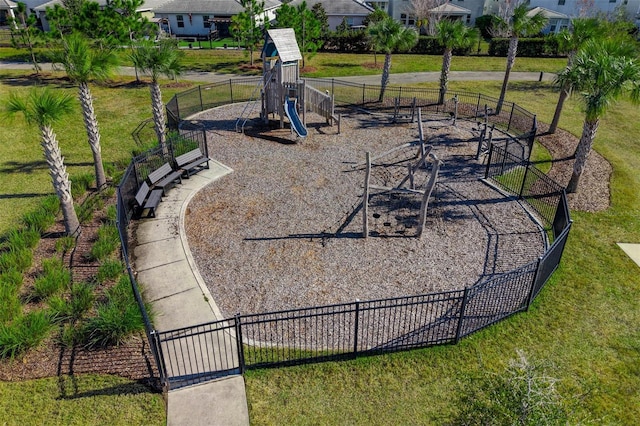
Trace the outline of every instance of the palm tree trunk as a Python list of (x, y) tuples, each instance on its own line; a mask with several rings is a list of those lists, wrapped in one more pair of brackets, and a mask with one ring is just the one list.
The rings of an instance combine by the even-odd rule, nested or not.
[(560, 92), (558, 101), (551, 124), (550, 125), (548, 132), (552, 134), (556, 132), (559, 121), (565, 100), (569, 97), (569, 92), (566, 88), (562, 87)]
[(584, 169), (595, 138), (599, 123), (599, 119), (597, 118), (592, 120), (586, 119), (583, 125), (583, 131), (575, 153), (575, 161), (572, 175), (566, 190), (569, 193), (574, 193), (577, 191), (579, 180)]
[(88, 84), (85, 82), (79, 84), (79, 98), (82, 108), (84, 122), (88, 138), (88, 142), (92, 151), (97, 189), (100, 188), (106, 184), (106, 177), (102, 161), (101, 152), (100, 136), (98, 124), (93, 105), (93, 99)]
[(508, 53), (505, 74), (503, 82), (499, 99), (497, 105), (496, 110), (496, 114), (500, 114), (505, 97), (511, 71), (515, 62), (516, 54), (517, 54), (518, 38), (516, 37), (511, 37), (509, 43)]
[(382, 76), (381, 81), (381, 88), (378, 102), (382, 102), (384, 98), (384, 94), (389, 81), (391, 62), (391, 53), (385, 53), (385, 60), (383, 68)]
[(53, 187), (59, 198), (63, 214), (66, 235), (73, 236), (80, 232), (80, 224), (75, 211), (71, 191), (71, 186), (62, 155), (55, 134), (50, 126), (45, 125), (41, 127), (41, 134), (42, 138), (41, 145), (43, 148), (46, 161), (48, 165)]
[(152, 103), (152, 109), (155, 126), (155, 130), (159, 144), (162, 148), (164, 156), (168, 156), (168, 150), (166, 144), (166, 134), (165, 136), (166, 126), (164, 112), (164, 105), (162, 101), (162, 96), (160, 87), (157, 81), (152, 81), (150, 87)]
[(448, 85), (448, 81), (452, 56), (452, 49), (447, 48), (444, 52), (443, 56), (442, 71), (441, 69), (440, 83), (439, 104), (444, 104)]

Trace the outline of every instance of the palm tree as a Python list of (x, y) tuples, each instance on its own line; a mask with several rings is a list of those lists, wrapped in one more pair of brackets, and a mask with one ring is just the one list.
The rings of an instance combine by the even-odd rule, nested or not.
[(539, 32), (547, 24), (547, 18), (540, 13), (540, 12), (532, 16), (528, 15), (527, 5), (523, 3), (516, 6), (510, 16), (504, 18), (498, 17), (498, 21), (494, 31), (500, 36), (509, 37), (509, 42), (506, 69), (500, 95), (496, 109), (496, 114), (500, 113), (505, 97), (510, 74), (514, 64), (517, 53), (518, 42), (519, 38), (528, 36)]
[[(599, 19), (595, 18), (575, 18), (572, 22), (572, 26), (571, 31), (563, 30), (559, 35), (558, 41), (560, 50), (567, 53), (568, 57), (567, 64), (567, 68), (571, 67), (573, 59), (576, 54), (583, 44), (590, 39), (604, 36), (604, 27)], [(566, 87), (561, 87), (558, 102), (548, 132), (554, 134), (557, 128), (563, 107), (565, 101), (569, 95), (569, 89)]]
[(135, 66), (139, 68), (142, 72), (150, 74), (151, 78), (150, 90), (151, 94), (152, 109), (155, 126), (155, 130), (159, 144), (162, 148), (166, 156), (168, 152), (166, 145), (166, 123), (164, 115), (164, 107), (161, 90), (158, 81), (161, 75), (171, 79), (175, 78), (181, 73), (182, 69), (180, 62), (181, 54), (175, 41), (168, 39), (164, 39), (157, 45), (149, 41), (144, 41), (139, 43), (132, 54), (131, 58)]
[(77, 235), (80, 231), (80, 224), (75, 211), (71, 190), (71, 185), (61, 152), (52, 125), (57, 122), (65, 115), (73, 110), (73, 99), (67, 95), (59, 95), (45, 89), (41, 91), (32, 91), (26, 99), (21, 98), (12, 93), (6, 107), (7, 112), (11, 115), (21, 113), (29, 124), (34, 123), (38, 125), (41, 135), (41, 143), (48, 166), (54, 189), (60, 201), (63, 214), (66, 235)]
[(443, 55), (443, 59), (440, 80), (439, 104), (443, 104), (447, 90), (450, 68), (454, 49), (460, 49), (467, 48), (475, 44), (479, 35), (477, 29), (468, 27), (461, 21), (442, 20), (437, 25), (436, 39), (445, 49)]
[(582, 134), (575, 152), (575, 161), (572, 175), (566, 191), (570, 193), (576, 192), (580, 177), (584, 169), (595, 138), (601, 116), (605, 114), (608, 109), (619, 97), (628, 92), (632, 101), (640, 103), (640, 61), (634, 51), (634, 46), (614, 39), (588, 41), (574, 58), (570, 67), (566, 68), (557, 78), (557, 83), (562, 87), (566, 87), (573, 92), (579, 92), (585, 111), (585, 117)]
[(99, 49), (95, 50), (91, 48), (87, 39), (80, 34), (75, 33), (63, 39), (63, 49), (53, 53), (52, 58), (54, 63), (62, 65), (67, 75), (72, 82), (78, 85), (78, 97), (82, 108), (84, 123), (93, 157), (96, 184), (99, 189), (107, 183), (102, 160), (99, 128), (93, 104), (93, 98), (89, 86), (91, 80), (103, 81), (107, 79), (110, 73), (117, 64), (117, 58), (112, 49)]
[(405, 27), (399, 22), (390, 17), (387, 17), (379, 21), (372, 23), (368, 26), (367, 31), (375, 51), (379, 51), (385, 53), (385, 59), (381, 81), (381, 89), (379, 97), (379, 102), (383, 101), (385, 89), (388, 83), (391, 65), (391, 54), (395, 51), (405, 51), (410, 49), (415, 46), (418, 40), (418, 36), (417, 31), (413, 28)]

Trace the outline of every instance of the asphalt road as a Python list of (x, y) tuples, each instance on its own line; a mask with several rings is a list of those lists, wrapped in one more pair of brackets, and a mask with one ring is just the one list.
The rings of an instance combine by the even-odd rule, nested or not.
[[(504, 71), (452, 71), (449, 77), (451, 81), (501, 81), (504, 77)], [(438, 82), (440, 76), (440, 72), (419, 72), (415, 73), (404, 73), (390, 74), (390, 84), (395, 85), (425, 82)], [(208, 83), (213, 83), (238, 78), (246, 78), (241, 76), (211, 72), (204, 72), (186, 71), (180, 76), (180, 80), (184, 80)], [(509, 81), (537, 81), (541, 79), (545, 81), (551, 81), (555, 78), (555, 74), (551, 73), (529, 72), (511, 72)], [(361, 76), (339, 77), (339, 80), (376, 85), (380, 83), (380, 74)], [(0, 62), (0, 70), (33, 70), (32, 65), (28, 63)], [(134, 67), (119, 67), (117, 73), (121, 75), (134, 76), (135, 72)], [(45, 71), (52, 70), (52, 63), (40, 64)]]

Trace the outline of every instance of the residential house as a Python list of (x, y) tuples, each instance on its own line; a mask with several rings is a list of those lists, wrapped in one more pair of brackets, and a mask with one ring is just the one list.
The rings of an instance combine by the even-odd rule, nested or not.
[(14, 2), (10, 0), (0, 0), (0, 26), (7, 26), (10, 19), (15, 19), (14, 11), (18, 5)]
[(351, 27), (358, 27), (363, 25), (363, 19), (375, 9), (371, 6), (357, 0), (294, 0), (289, 3), (290, 6), (297, 6), (306, 1), (309, 10), (317, 3), (321, 3), (326, 13), (328, 20), (328, 25), (330, 30), (335, 30), (342, 22), (346, 18), (347, 24)]
[(534, 16), (540, 14), (548, 19), (546, 27), (541, 31), (543, 34), (558, 33), (561, 31), (570, 27), (571, 21), (568, 15), (541, 7), (535, 7), (526, 14), (529, 16)]
[[(232, 17), (245, 10), (237, 0), (172, 0), (164, 3), (154, 9), (155, 18), (162, 24), (163, 30), (172, 35), (183, 36), (208, 36), (212, 31), (216, 31), (218, 36), (223, 37), (228, 36)], [(265, 0), (265, 15), (255, 18), (260, 21), (264, 20), (271, 21), (275, 19), (275, 11), (282, 3), (277, 0)]]

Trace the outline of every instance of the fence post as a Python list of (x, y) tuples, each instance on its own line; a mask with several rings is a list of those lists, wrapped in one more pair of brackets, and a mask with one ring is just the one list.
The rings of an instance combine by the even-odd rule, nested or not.
[(357, 357), (358, 349), (358, 335), (359, 323), (360, 301), (356, 298), (355, 305), (355, 316), (354, 337), (354, 343), (353, 350), (354, 358)]
[(535, 286), (538, 278), (541, 265), (543, 256), (540, 256), (537, 263), (535, 272), (527, 300), (526, 311), (528, 311), (531, 304), (533, 300)]
[(169, 382), (167, 377), (167, 373), (161, 346), (159, 336), (156, 330), (151, 330), (148, 335), (150, 343), (153, 347), (153, 354), (157, 364), (159, 373), (161, 386), (166, 388), (167, 392), (169, 389)]
[(456, 126), (456, 124), (458, 113), (458, 98), (457, 94), (455, 95), (454, 96), (454, 113), (453, 122), (453, 126)]
[(507, 128), (507, 132), (509, 132), (511, 124), (514, 111), (515, 105), (515, 103), (512, 103), (512, 106), (509, 118), (508, 126)]
[(527, 161), (525, 168), (525, 172), (523, 178), (521, 187), (519, 192), (519, 196), (518, 199), (522, 199), (528, 173), (530, 165), (529, 161), (528, 163)]
[(529, 142), (528, 140), (529, 150), (529, 158), (530, 156), (532, 151), (535, 138), (537, 131), (537, 115), (534, 114), (533, 119), (532, 127), (530, 133)]
[(489, 171), (491, 166), (492, 160), (493, 148), (493, 144), (489, 145), (489, 151), (487, 159), (487, 165), (485, 170), (485, 174), (484, 178), (487, 179), (489, 176)]
[(203, 111), (203, 107), (202, 92), (201, 85), (198, 86), (199, 91), (200, 107), (200, 111)]
[(464, 319), (464, 315), (468, 298), (469, 287), (465, 287), (464, 291), (463, 298), (461, 305), (460, 314), (458, 319), (458, 323), (456, 331), (455, 342), (456, 345), (459, 341), (461, 337), (462, 325)]
[(241, 318), (240, 313), (237, 313), (234, 318), (235, 318), (236, 340), (238, 355), (238, 359), (240, 374), (243, 374), (245, 370), (245, 365), (244, 350), (243, 346), (242, 341)]
[(478, 97), (476, 111), (476, 118), (479, 114), (480, 110), (479, 110), (481, 94), (479, 93), (478, 92)]
[(232, 103), (234, 103), (233, 96), (233, 89), (232, 80), (230, 79), (229, 78), (230, 95), (231, 104)]
[(362, 98), (362, 105), (366, 104), (365, 103), (365, 90), (366, 84), (364, 83), (363, 82)]
[(335, 96), (335, 80), (333, 77), (331, 80), (331, 90), (332, 96)]

